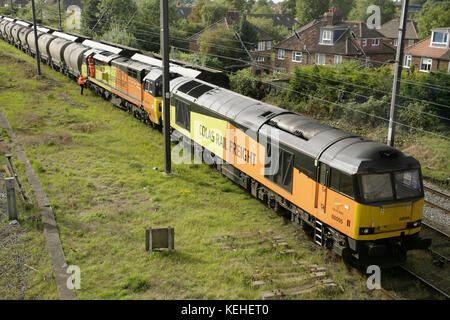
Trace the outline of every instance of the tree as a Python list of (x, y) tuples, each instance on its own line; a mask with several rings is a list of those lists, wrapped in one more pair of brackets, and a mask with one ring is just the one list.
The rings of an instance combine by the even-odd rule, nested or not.
[(289, 14), (293, 16), (296, 16), (296, 0), (283, 0), (285, 1), (281, 2), (281, 9), (283, 14)]
[(248, 17), (248, 21), (260, 29), (273, 36), (275, 40), (280, 40), (286, 37), (290, 32), (287, 27), (281, 26), (274, 26), (273, 23), (272, 19), (268, 18), (264, 18)]
[(91, 30), (94, 26), (101, 15), (99, 7), (100, 3), (101, 0), (83, 0), (83, 9), (81, 13), (81, 32), (86, 35), (91, 35)]
[(258, 0), (254, 6), (252, 8), (252, 13), (259, 14), (274, 14), (277, 12), (272, 8), (273, 2), (268, 0)]
[(359, 0), (354, 7), (350, 12), (347, 19), (352, 20), (363, 21), (363, 22), (367, 21), (368, 17), (374, 13), (367, 13), (367, 8), (372, 5), (376, 5), (380, 8), (381, 18), (381, 25), (391, 20), (395, 17), (399, 15), (399, 11), (392, 0)]
[(188, 21), (192, 23), (200, 23), (202, 22), (202, 18), (201, 11), (204, 5), (208, 3), (210, 1), (208, 0), (198, 0), (193, 8), (191, 13), (187, 18)]
[(354, 6), (356, 0), (330, 0), (329, 8), (330, 7), (336, 7), (338, 10), (342, 15), (345, 20), (347, 16)]
[(306, 24), (313, 20), (317, 18), (321, 18), (325, 12), (329, 9), (329, 0), (296, 0), (296, 10), (297, 14), (296, 17), (298, 21), (302, 24)]
[(223, 28), (208, 30), (203, 33), (198, 41), (199, 45), (199, 51), (204, 54), (215, 56), (221, 56), (217, 57), (222, 61), (222, 67), (239, 64), (242, 64), (235, 60), (223, 58), (224, 57), (231, 57), (235, 59), (239, 59), (243, 58), (244, 52), (236, 38), (233, 31), (223, 27)]
[(255, 0), (226, 0), (226, 1), (231, 7), (236, 9), (240, 11), (241, 12), (245, 12), (245, 10), (251, 10), (251, 9), (255, 3)]
[(424, 5), (420, 12), (417, 20), (419, 32), (419, 38), (423, 39), (430, 36), (432, 27), (433, 28), (447, 27), (450, 26), (450, 2), (441, 2), (428, 0)]
[(219, 3), (213, 2), (209, 2), (205, 4), (204, 4), (201, 9), (201, 15), (202, 21), (204, 25), (209, 25), (214, 23), (225, 17), (227, 13), (228, 9), (225, 5)]
[(109, 31), (102, 35), (102, 40), (117, 44), (126, 46), (131, 47), (138, 47), (138, 43), (136, 39), (132, 33), (128, 32), (124, 29), (122, 25), (112, 25)]
[(239, 27), (239, 34), (247, 49), (251, 49), (252, 45), (251, 44), (255, 45), (258, 41), (258, 34), (252, 24), (247, 21), (247, 19), (246, 15), (243, 15), (240, 22)]
[(105, 13), (100, 23), (97, 25), (96, 32), (102, 34), (110, 30), (112, 26), (121, 25), (119, 26), (125, 27), (129, 20), (135, 13), (137, 9), (135, 2), (132, 0), (100, 0), (99, 9), (101, 13)]
[[(158, 52), (160, 51), (160, 0), (142, 0), (138, 3), (137, 14), (130, 24), (129, 29), (139, 43), (139, 47), (144, 50)], [(178, 11), (176, 7), (176, 2), (173, 0), (169, 0), (169, 24), (172, 25), (178, 20)], [(168, 39), (171, 41), (174, 39)]]

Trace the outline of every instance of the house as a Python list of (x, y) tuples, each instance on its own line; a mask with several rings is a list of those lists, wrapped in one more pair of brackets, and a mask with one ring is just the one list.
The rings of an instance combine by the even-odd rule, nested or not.
[(375, 66), (379, 66), (394, 59), (395, 50), (384, 42), (384, 36), (375, 29), (369, 29), (364, 22), (356, 21), (343, 21), (342, 17), (336, 8), (332, 8), (325, 13), (322, 19), (317, 19), (312, 21), (295, 32), (274, 47), (276, 56), (272, 66), (276, 72), (292, 72), (295, 66), (317, 64), (323, 65), (334, 64), (354, 59), (364, 61), (370, 65)]
[(432, 35), (425, 39), (416, 43), (416, 44), (405, 49), (404, 62), (404, 68), (410, 68), (413, 64), (416, 69), (422, 72), (427, 72), (440, 70), (444, 70), (450, 73), (450, 50), (449, 46), (450, 42), (450, 27), (446, 28), (440, 28), (432, 29)]
[[(377, 31), (384, 35), (385, 44), (386, 43), (395, 48), (397, 47), (398, 37), (398, 30), (400, 22), (400, 18), (398, 17), (387, 22), (380, 27), (382, 28)], [(418, 35), (417, 22), (411, 19), (407, 20), (406, 28), (404, 46), (406, 48), (416, 43), (419, 39)]]
[[(253, 26), (258, 34), (259, 43), (255, 47), (255, 48), (249, 51), (253, 61), (257, 62), (259, 64), (263, 64), (270, 68), (270, 57), (272, 53), (273, 43), (276, 40), (280, 40), (274, 38), (274, 36), (255, 26)], [(220, 28), (227, 28), (231, 30), (235, 30), (234, 26), (239, 24), (241, 17), (241, 13), (235, 9), (229, 9), (226, 16), (222, 19), (212, 24), (189, 38), (189, 51), (198, 51), (199, 49), (198, 41), (204, 32), (208, 30), (212, 30)], [(291, 30), (299, 23), (292, 16), (284, 14), (247, 14), (247, 17), (271, 19), (274, 26), (284, 26)]]
[(14, 0), (13, 3), (13, 7), (20, 8), (22, 8), (26, 6), (30, 1), (28, 0)]

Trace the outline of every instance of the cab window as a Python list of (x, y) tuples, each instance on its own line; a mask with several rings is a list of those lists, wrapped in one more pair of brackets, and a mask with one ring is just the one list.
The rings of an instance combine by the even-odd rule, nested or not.
[(266, 149), (266, 163), (270, 163), (272, 165), (270, 167), (266, 167), (265, 176), (268, 179), (289, 192), (292, 193), (293, 168), (294, 158), (293, 154), (287, 151), (268, 143)]
[(330, 186), (330, 188), (341, 193), (346, 195), (352, 198), (354, 198), (353, 180), (351, 176), (341, 172), (341, 171), (335, 169), (331, 169)]
[(397, 199), (403, 199), (420, 196), (422, 193), (422, 189), (421, 187), (419, 171), (417, 169), (411, 170), (396, 172), (394, 173), (395, 191)]
[(190, 130), (190, 105), (184, 102), (177, 99), (175, 101), (175, 123), (179, 125), (181, 127), (187, 130)]
[(387, 201), (393, 200), (394, 199), (390, 173), (386, 173), (384, 174), (377, 174), (363, 175), (361, 176), (362, 194), (364, 201), (368, 202)]

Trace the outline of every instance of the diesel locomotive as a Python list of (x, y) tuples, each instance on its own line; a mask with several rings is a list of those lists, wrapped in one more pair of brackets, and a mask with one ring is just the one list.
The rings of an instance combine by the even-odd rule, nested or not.
[[(420, 162), (396, 149), (335, 128), (277, 107), (252, 99), (199, 79), (200, 71), (172, 64), (170, 68), (170, 123), (174, 138), (184, 144), (201, 148), (219, 171), (292, 222), (310, 233), (315, 242), (346, 258), (354, 258), (362, 263), (390, 264), (405, 260), (407, 250), (428, 248), (432, 241), (419, 237), (424, 201), (424, 195)], [(162, 81), (161, 60), (122, 47), (39, 27), (38, 42), (42, 61), (72, 78), (85, 77), (89, 88), (118, 107), (131, 113), (137, 118), (157, 128), (162, 127)], [(0, 16), (0, 34), (3, 39), (33, 56), (36, 52), (31, 23)]]

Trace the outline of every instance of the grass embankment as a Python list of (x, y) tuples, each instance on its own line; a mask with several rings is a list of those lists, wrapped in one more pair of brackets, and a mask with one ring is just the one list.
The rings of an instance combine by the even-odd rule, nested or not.
[[(0, 198), (0, 299), (54, 299), (58, 298), (55, 281), (52, 275), (52, 268), (44, 236), (42, 232), (42, 225), (38, 208), (31, 202), (24, 202), (17, 191), (16, 200), (19, 224), (9, 224), (6, 197)], [(24, 177), (23, 166), (16, 159), (14, 150), (10, 146), (11, 139), (3, 129), (1, 135), (3, 139), (0, 143), (0, 191), (4, 192), (4, 178), (12, 176), (4, 168), (7, 164), (6, 154), (13, 154), (13, 168), (22, 178), (22, 186), (26, 195), (32, 196), (31, 188)]]
[[(160, 172), (163, 167), (163, 136), (89, 92), (84, 96), (80, 96), (78, 86), (60, 74), (43, 66), (43, 79), (34, 78), (34, 60), (0, 41), (0, 96), (1, 106), (20, 140), (51, 202), (55, 215), (68, 265), (78, 265), (81, 269), (81, 289), (76, 291), (79, 299), (107, 298), (142, 299), (260, 299), (260, 292), (269, 288), (255, 288), (250, 285), (252, 275), (270, 265), (289, 265), (292, 260), (301, 260), (326, 266), (329, 277), (344, 289), (323, 290), (303, 296), (308, 299), (379, 299), (381, 295), (366, 288), (365, 282), (356, 270), (348, 270), (339, 258), (335, 261), (327, 251), (319, 248), (308, 240), (299, 240), (301, 234), (258, 201), (217, 172), (204, 165), (174, 165), (175, 176), (165, 177)], [(273, 230), (273, 234), (282, 236), (297, 253), (296, 257), (279, 255), (279, 250), (247, 241), (235, 250), (224, 250), (213, 237), (229, 234), (248, 234), (259, 230)], [(144, 249), (144, 228), (175, 227), (175, 251), (149, 254)], [(43, 286), (41, 296), (54, 296), (55, 288)], [(34, 247), (42, 240), (26, 239)]]

